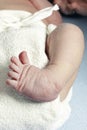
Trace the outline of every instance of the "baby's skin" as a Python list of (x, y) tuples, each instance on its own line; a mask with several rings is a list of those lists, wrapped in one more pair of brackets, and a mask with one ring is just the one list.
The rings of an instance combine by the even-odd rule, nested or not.
[(30, 65), (30, 63), (26, 52), (24, 51), (19, 54), (19, 58), (15, 57), (12, 57), (10, 61), (10, 66), (9, 64), (10, 71), (8, 73), (9, 79), (7, 79), (6, 83), (14, 88), (19, 92), (29, 97), (29, 99), (37, 101), (49, 101), (55, 99), (57, 97), (60, 90), (60, 88), (57, 84), (54, 79), (55, 79), (52, 73), (53, 73), (52, 70), (51, 70), (47, 68), (40, 69), (34, 66)]
[[(15, 57), (12, 57), (10, 61), (11, 62), (9, 67), (10, 69), (10, 71), (8, 73), (9, 79), (7, 79), (6, 83), (10, 86), (12, 86), (19, 92), (27, 96), (31, 99), (37, 101), (50, 101), (55, 99), (56, 98), (57, 98), (59, 91), (60, 93), (60, 88), (57, 84), (56, 82), (58, 82), (56, 76), (56, 74), (54, 72), (53, 65), (49, 67), (48, 66), (44, 67), (46, 68), (40, 69), (34, 66), (30, 65), (30, 63), (26, 52), (23, 52), (19, 54), (19, 58)], [(52, 4), (46, 0), (44, 0), (44, 3), (42, 0), (38, 0), (34, 1), (35, 0), (29, 0), (31, 1), (26, 1), (26, 3), (28, 2), (30, 8), (30, 12), (35, 12), (39, 10), (47, 7), (52, 6)], [(43, 21), (46, 25), (51, 24), (53, 24), (58, 25), (62, 20), (60, 14), (56, 11), (54, 11), (52, 15), (53, 16), (51, 16), (47, 18)], [(20, 4), (21, 6), (21, 1)], [(56, 81), (55, 79), (56, 77)]]

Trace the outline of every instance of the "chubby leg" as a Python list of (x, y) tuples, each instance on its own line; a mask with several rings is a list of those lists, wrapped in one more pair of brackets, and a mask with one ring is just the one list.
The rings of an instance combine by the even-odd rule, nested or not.
[(61, 101), (63, 101), (67, 95), (73, 83), (76, 78), (77, 73), (81, 62), (84, 50), (84, 37), (82, 32), (77, 26), (70, 24), (61, 24), (56, 30), (49, 35), (48, 40), (47, 47), (50, 60), (48, 67), (49, 69), (54, 69), (54, 68), (52, 68), (52, 65), (55, 65), (55, 72), (56, 78), (56, 79), (62, 88), (60, 94)]
[(31, 99), (37, 101), (49, 101), (54, 99), (58, 93), (59, 89), (58, 91), (54, 84), (54, 80), (50, 78), (50, 72), (48, 72), (48, 71), (44, 69), (40, 69), (34, 66), (30, 65), (28, 57), (26, 52), (22, 52), (21, 54), (20, 52), (19, 59), (15, 57), (13, 57), (11, 58), (11, 62), (9, 66), (10, 70), (8, 73), (8, 75), (10, 79), (7, 79), (6, 83), (9, 85), (14, 87), (18, 92), (22, 93), (27, 96), (28, 96), (30, 100)]
[(60, 92), (61, 96), (62, 101), (63, 100), (67, 94), (75, 78), (75, 76), (74, 76), (78, 69), (81, 62), (84, 48), (84, 40), (83, 35), (80, 29), (74, 25), (70, 24), (62, 24), (48, 36), (47, 43), (47, 52), (49, 56), (49, 60), (50, 58), (48, 65), (43, 69), (36, 68), (35, 66), (31, 66), (29, 63), (28, 57), (27, 57), (26, 53), (22, 53), (19, 55), (19, 59), (18, 59), (15, 57), (14, 56), (11, 60), (11, 64), (10, 66), (11, 70), (8, 74), (11, 79), (9, 79), (7, 80), (7, 84), (13, 86), (15, 89), (33, 99), (33, 100), (40, 101), (50, 101), (56, 98)]

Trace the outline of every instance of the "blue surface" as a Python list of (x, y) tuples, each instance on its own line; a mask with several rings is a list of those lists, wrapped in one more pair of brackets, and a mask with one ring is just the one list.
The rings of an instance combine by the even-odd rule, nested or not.
[(73, 85), (73, 94), (72, 99), (70, 103), (72, 110), (71, 116), (70, 117), (68, 121), (59, 129), (57, 130), (87, 130), (87, 17), (83, 17), (77, 16), (79, 17), (64, 17), (64, 21), (67, 22), (73, 23), (77, 25), (83, 30), (85, 38), (85, 50), (83, 60), (81, 65), (79, 71), (77, 78)]

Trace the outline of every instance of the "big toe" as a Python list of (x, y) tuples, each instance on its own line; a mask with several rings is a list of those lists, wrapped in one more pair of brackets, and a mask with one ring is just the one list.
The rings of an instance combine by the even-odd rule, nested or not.
[(22, 64), (29, 64), (29, 59), (26, 51), (22, 51), (19, 55), (19, 58)]

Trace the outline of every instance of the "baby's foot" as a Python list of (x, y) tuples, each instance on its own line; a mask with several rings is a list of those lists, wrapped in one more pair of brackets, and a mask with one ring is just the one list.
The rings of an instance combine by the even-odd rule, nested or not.
[(19, 59), (15, 57), (12, 57), (11, 60), (10, 67), (9, 65), (10, 71), (9, 70), (8, 75), (10, 79), (6, 79), (8, 80), (6, 81), (8, 85), (13, 86), (17, 91), (22, 93), (29, 97), (31, 99), (37, 101), (49, 101), (55, 99), (57, 96), (59, 91), (56, 86), (54, 82), (54, 78), (53, 80), (52, 77), (53, 73), (50, 73), (50, 71), (46, 69), (40, 69), (34, 66), (30, 65), (29, 60), (27, 56), (26, 52), (22, 52), (19, 56)]
[(24, 66), (28, 66), (26, 65), (30, 66), (28, 56), (27, 58), (27, 53), (25, 52), (23, 52), (19, 54), (19, 59), (15, 57), (12, 57), (10, 61), (10, 66), (9, 64), (10, 71), (8, 72), (8, 76), (11, 78), (6, 80), (8, 81), (6, 81), (8, 85), (10, 85), (17, 89), (18, 89), (18, 81), (20, 77), (23, 70)]

